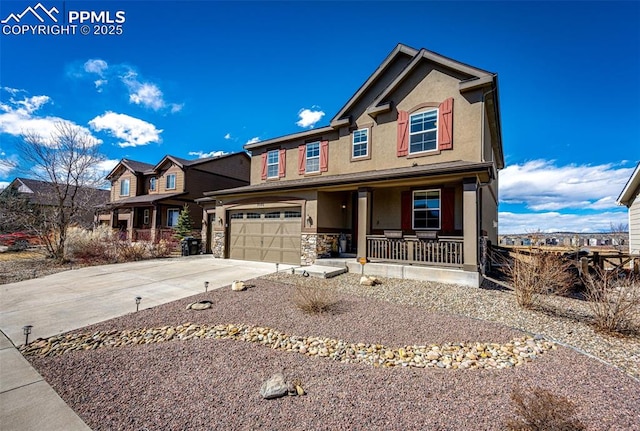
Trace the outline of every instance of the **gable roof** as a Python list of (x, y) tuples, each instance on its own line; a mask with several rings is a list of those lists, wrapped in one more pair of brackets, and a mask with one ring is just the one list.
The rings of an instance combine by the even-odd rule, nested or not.
[(153, 171), (154, 167), (153, 165), (143, 162), (122, 158), (116, 165), (106, 176), (106, 179), (109, 179), (113, 177), (119, 168), (123, 167), (128, 170), (135, 174), (142, 174)]
[[(54, 183), (45, 181), (27, 178), (17, 177), (10, 184), (7, 189), (12, 188), (17, 190), (27, 196), (29, 201), (33, 204), (50, 206), (51, 205), (57, 205), (57, 194)], [(107, 202), (110, 197), (110, 191), (91, 187), (82, 186), (77, 188), (79, 189), (91, 194), (91, 199), (97, 204), (101, 204)], [(73, 192), (76, 188), (75, 186), (70, 186)]]
[(640, 192), (640, 162), (639, 162), (625, 186), (622, 191), (617, 200), (617, 205), (624, 205), (630, 207), (633, 202)]
[(170, 161), (177, 165), (181, 168), (190, 167), (209, 162), (215, 160), (219, 160), (240, 154), (244, 154), (249, 160), (251, 158), (243, 151), (240, 152), (230, 153), (209, 157), (190, 160), (181, 158), (174, 156), (170, 155), (166, 155), (151, 169), (158, 170), (162, 165), (168, 161)]
[(490, 89), (483, 94), (488, 96), (486, 102), (495, 118), (490, 120), (496, 131), (496, 142), (494, 148), (499, 169), (504, 168), (504, 157), (502, 147), (501, 128), (499, 115), (497, 74), (457, 61), (424, 48), (419, 50), (399, 43), (332, 119), (329, 126), (311, 129), (245, 145), (246, 151), (289, 140), (306, 138), (329, 132), (344, 126), (350, 125), (351, 119), (347, 114), (362, 97), (368, 91), (375, 85), (383, 74), (389, 70), (394, 61), (401, 57), (411, 58), (408, 64), (385, 87), (365, 111), (374, 118), (380, 113), (393, 109), (390, 102), (383, 103), (386, 98), (409, 76), (424, 59), (455, 71), (468, 77), (460, 82), (459, 89), (461, 93), (484, 87)]

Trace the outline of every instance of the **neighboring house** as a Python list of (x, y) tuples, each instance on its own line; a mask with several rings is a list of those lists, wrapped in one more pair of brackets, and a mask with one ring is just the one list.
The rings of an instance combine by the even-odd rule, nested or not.
[(617, 200), (617, 204), (626, 206), (628, 209), (629, 224), (628, 222), (629, 234), (629, 251), (631, 255), (640, 256), (640, 175), (640, 164), (639, 162)]
[(337, 251), (349, 252), (374, 261), (429, 265), (438, 269), (447, 268), (464, 273), (468, 284), (477, 285), (480, 281), (482, 258), (487, 242), (497, 243), (498, 170), (504, 167), (500, 120), (497, 75), (423, 49), (419, 50), (399, 44), (326, 126), (245, 145), (252, 155), (250, 186), (204, 193), (208, 197), (199, 200), (207, 213), (214, 210), (218, 221), (214, 226), (214, 256), (221, 257), (308, 265)]
[(194, 230), (199, 233), (203, 226), (207, 229), (210, 225), (209, 221), (201, 219), (202, 210), (193, 200), (203, 196), (203, 191), (242, 186), (249, 184), (250, 166), (250, 158), (244, 151), (215, 157), (188, 160), (168, 155), (155, 165), (126, 159), (122, 159), (106, 177), (111, 183), (110, 202), (100, 211), (99, 221), (120, 230), (124, 236), (134, 241), (168, 239), (172, 237), (180, 212), (186, 204), (189, 208)]
[[(16, 178), (1, 192), (6, 192), (12, 189), (17, 191), (21, 195), (27, 198), (28, 202), (43, 211), (58, 208), (58, 196), (55, 183), (26, 178)], [(110, 191), (89, 187), (80, 187), (70, 186), (68, 195), (75, 194), (75, 205), (79, 208), (78, 212), (72, 222), (87, 228), (93, 225), (95, 213), (95, 207), (104, 204), (109, 201)], [(70, 204), (70, 197), (64, 202), (67, 208)], [(68, 186), (62, 185), (63, 189)]]

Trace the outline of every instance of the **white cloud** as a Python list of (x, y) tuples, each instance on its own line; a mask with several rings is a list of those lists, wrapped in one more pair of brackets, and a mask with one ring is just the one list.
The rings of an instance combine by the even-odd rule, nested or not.
[(219, 150), (221, 151), (213, 151), (206, 153), (205, 153), (201, 151), (193, 151), (188, 153), (188, 155), (192, 156), (196, 156), (201, 159), (204, 158), (214, 157), (218, 157), (229, 153), (223, 151)]
[(104, 76), (104, 72), (109, 68), (107, 62), (101, 59), (89, 59), (84, 64), (84, 70), (89, 73), (94, 73), (100, 76)]
[(553, 161), (541, 160), (536, 160), (518, 164), (508, 166), (500, 172), (499, 190), (501, 202), (516, 204), (523, 204), (529, 209), (536, 211), (556, 211), (564, 209), (611, 209), (616, 207), (615, 201), (632, 172), (634, 168), (623, 168), (613, 164), (589, 165), (576, 165), (556, 166)]
[(229, 133), (227, 133), (224, 137), (225, 140), (230, 140), (231, 138), (231, 134)]
[(3, 90), (13, 95), (15, 95), (21, 92), (22, 92), (22, 90), (9, 87), (5, 87), (7, 86), (3, 87), (2, 86), (2, 91)]
[(299, 120), (295, 123), (300, 127), (304, 128), (309, 127), (313, 127), (325, 114), (323, 111), (304, 108), (298, 112)]
[(183, 109), (184, 105), (185, 104), (177, 104), (173, 103), (169, 106), (171, 106), (170, 112), (172, 113), (176, 113), (181, 111)]
[(254, 137), (252, 138), (245, 143), (245, 145), (256, 143), (260, 141), (260, 138), (258, 137)]
[[(0, 103), (0, 133), (6, 133), (15, 136), (20, 136), (26, 133), (34, 133), (42, 137), (46, 144), (50, 144), (52, 140), (48, 139), (57, 132), (57, 125), (62, 124), (68, 125), (79, 129), (81, 133), (95, 145), (99, 145), (102, 141), (94, 137), (88, 129), (63, 118), (52, 116), (39, 116), (35, 115), (40, 108), (51, 100), (48, 96), (40, 95), (41, 96), (26, 97), (20, 100), (10, 98), (8, 103)], [(23, 91), (17, 89), (16, 94)]]
[(130, 92), (129, 99), (131, 103), (142, 105), (157, 111), (164, 107), (165, 103), (163, 99), (163, 94), (155, 84), (145, 83), (138, 83), (134, 85), (129, 85)]
[(98, 92), (102, 92), (102, 87), (108, 83), (108, 81), (103, 79), (99, 79), (95, 81), (94, 82), (95, 86)]
[(499, 212), (499, 232), (501, 235), (506, 234), (520, 234), (540, 230), (544, 232), (575, 232), (579, 233), (590, 232), (605, 232), (610, 230), (611, 224), (615, 225), (628, 223), (628, 218), (627, 211), (608, 211), (590, 214), (565, 214), (557, 212), (525, 213), (524, 214), (509, 212)]
[(0, 190), (2, 190), (6, 188), (10, 183), (11, 182), (1, 181), (0, 182)]
[(106, 131), (111, 135), (123, 141), (117, 144), (122, 148), (129, 147), (143, 146), (154, 143), (160, 142), (160, 134), (163, 131), (158, 129), (152, 124), (137, 118), (125, 114), (121, 114), (108, 111), (104, 114), (96, 117), (88, 122), (92, 129), (98, 131)]

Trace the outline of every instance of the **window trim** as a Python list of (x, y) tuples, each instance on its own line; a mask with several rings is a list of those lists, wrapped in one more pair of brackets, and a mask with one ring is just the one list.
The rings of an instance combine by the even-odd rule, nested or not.
[[(180, 209), (178, 208), (168, 208), (167, 211), (167, 227), (175, 228), (177, 225), (178, 218), (180, 213)], [(173, 212), (176, 212), (178, 215), (178, 217), (176, 217), (176, 223), (175, 225), (169, 224), (171, 220), (171, 217), (168, 215)]]
[[(317, 174), (321, 172), (320, 166), (320, 162), (321, 142), (319, 141), (312, 142), (306, 143), (305, 148), (305, 174)], [(308, 153), (311, 145), (317, 145), (317, 156), (312, 157), (310, 158)], [(308, 169), (310, 160), (317, 160), (317, 170), (311, 171)]]
[[(442, 227), (442, 190), (438, 188), (434, 189), (414, 190), (412, 192), (411, 207), (412, 221), (412, 228), (414, 231), (419, 230), (440, 230)], [(416, 209), (415, 206), (415, 199), (416, 193), (424, 193), (428, 194), (430, 192), (438, 192), (438, 228), (430, 227), (416, 227), (415, 220)], [(434, 210), (434, 208), (428, 208), (424, 209), (417, 210), (427, 212), (430, 210)]]
[[(171, 174), (167, 174), (166, 177), (165, 186), (166, 190), (174, 190), (176, 189), (177, 179), (177, 174), (173, 173), (169, 173)], [(172, 178), (173, 178), (173, 185), (171, 188), (169, 185), (169, 179)]]
[[(364, 127), (353, 131), (352, 135), (351, 158), (353, 160), (361, 160), (370, 159), (370, 145), (371, 127)], [(360, 132), (366, 132), (366, 140), (365, 147), (366, 151), (364, 155), (355, 156), (355, 145), (362, 145), (362, 142), (355, 143), (356, 133)]]
[[(130, 179), (128, 178), (124, 179), (121, 179), (120, 181), (120, 185), (119, 196), (130, 196)], [(123, 187), (126, 183), (126, 193), (123, 193)]]
[[(271, 150), (267, 151), (266, 163), (266, 167), (267, 179), (270, 179), (279, 178), (280, 168), (279, 163), (280, 165), (280, 150), (278, 149), (273, 149), (275, 150)], [(274, 163), (269, 163), (269, 158), (271, 154), (272, 154), (275, 153), (275, 158), (276, 162)], [(275, 175), (270, 175), (270, 173), (269, 168), (275, 166)]]
[(150, 210), (147, 208), (143, 210), (143, 225), (149, 225), (150, 223)]
[[(431, 107), (429, 108), (421, 109), (415, 112), (410, 113), (409, 115), (407, 127), (408, 127), (408, 151), (407, 156), (420, 155), (437, 152), (439, 151), (438, 131), (439, 107)], [(435, 148), (426, 150), (418, 151), (412, 151), (411, 137), (414, 135), (423, 134), (431, 131), (435, 131)], [(431, 112), (435, 112), (435, 129), (423, 130), (419, 132), (411, 132), (411, 127), (412, 117), (417, 115), (424, 114)]]
[(155, 177), (150, 177), (149, 182), (149, 191), (157, 191), (157, 177), (153, 176)]

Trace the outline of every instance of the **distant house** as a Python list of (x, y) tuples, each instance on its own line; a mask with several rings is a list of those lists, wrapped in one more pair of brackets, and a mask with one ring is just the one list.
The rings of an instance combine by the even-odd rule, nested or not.
[(194, 232), (199, 233), (203, 226), (210, 231), (212, 220), (202, 220), (202, 208), (195, 203), (195, 199), (203, 197), (203, 192), (218, 189), (243, 186), (249, 184), (250, 166), (250, 158), (246, 153), (241, 152), (214, 157), (188, 160), (169, 155), (165, 156), (155, 165), (123, 158), (106, 177), (111, 183), (110, 200), (99, 210), (98, 221), (121, 230), (122, 236), (134, 240), (154, 240), (173, 237), (173, 230), (177, 223), (179, 213), (186, 203), (190, 211)]
[(629, 224), (628, 222), (629, 234), (629, 250), (630, 254), (640, 256), (640, 176), (640, 164), (639, 162), (626, 184), (617, 200), (617, 204), (626, 206), (628, 209)]
[[(58, 198), (57, 187), (55, 183), (26, 178), (15, 178), (1, 193), (7, 193), (11, 190), (15, 190), (22, 196), (26, 198), (30, 204), (44, 211), (58, 207)], [(69, 190), (70, 194), (75, 194), (76, 198), (75, 203), (80, 206), (80, 211), (72, 221), (84, 227), (91, 227), (93, 223), (96, 206), (103, 205), (108, 202), (110, 193), (109, 191), (90, 187), (78, 187), (72, 186)], [(65, 206), (70, 206), (72, 201), (68, 198), (65, 202)]]

